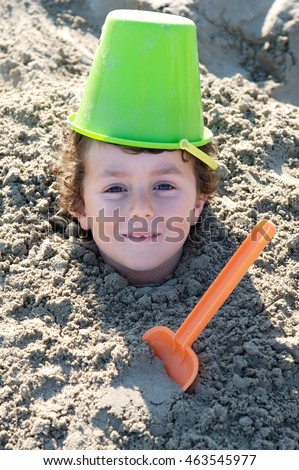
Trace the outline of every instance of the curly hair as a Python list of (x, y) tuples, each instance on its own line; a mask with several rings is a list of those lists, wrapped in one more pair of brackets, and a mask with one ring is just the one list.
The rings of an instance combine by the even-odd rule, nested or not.
[[(83, 182), (85, 171), (85, 166), (88, 150), (93, 140), (70, 129), (64, 129), (64, 144), (61, 155), (53, 165), (53, 172), (57, 180), (60, 197), (60, 209), (72, 216), (76, 216), (79, 213), (83, 203)], [(203, 194), (206, 199), (210, 199), (214, 193), (218, 185), (219, 179), (219, 174), (217, 170), (213, 170), (207, 165), (195, 157), (185, 150), (182, 150), (182, 158), (184, 162), (192, 161), (193, 169), (196, 180), (197, 194), (199, 195)], [(127, 153), (136, 155), (145, 152), (156, 154), (165, 151), (161, 149), (156, 149), (119, 146)], [(212, 157), (217, 157), (218, 153), (218, 149), (214, 143), (209, 143), (199, 148)]]

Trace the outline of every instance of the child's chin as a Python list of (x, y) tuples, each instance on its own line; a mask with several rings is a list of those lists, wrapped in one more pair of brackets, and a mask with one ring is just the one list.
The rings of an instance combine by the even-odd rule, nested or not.
[(150, 264), (145, 263), (141, 265), (139, 262), (138, 264), (132, 263), (127, 263), (125, 267), (130, 270), (138, 272), (142, 272), (151, 271), (159, 268), (159, 263), (154, 264), (152, 263), (148, 263)]

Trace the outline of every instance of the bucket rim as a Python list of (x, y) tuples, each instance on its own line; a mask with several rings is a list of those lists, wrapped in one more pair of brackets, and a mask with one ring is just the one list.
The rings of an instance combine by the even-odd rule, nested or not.
[[(67, 117), (67, 122), (70, 128), (78, 133), (95, 140), (101, 141), (113, 144), (139, 148), (148, 148), (168, 150), (173, 150), (181, 148), (180, 143), (183, 138), (186, 138), (186, 136), (182, 136), (177, 142), (160, 142), (140, 141), (131, 139), (127, 139), (109, 136), (104, 134), (94, 132), (80, 127), (74, 122), (78, 113), (73, 113)], [(202, 138), (194, 141), (195, 140), (187, 139), (191, 144), (198, 147), (208, 144), (213, 139), (213, 134), (211, 130), (204, 126), (203, 134)]]

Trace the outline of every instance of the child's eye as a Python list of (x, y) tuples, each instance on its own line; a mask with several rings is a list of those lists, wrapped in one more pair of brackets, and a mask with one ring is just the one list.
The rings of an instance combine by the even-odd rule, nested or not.
[(166, 183), (162, 183), (157, 185), (156, 185), (154, 189), (165, 191), (171, 190), (175, 188), (170, 184)]
[(120, 186), (113, 186), (109, 188), (104, 192), (111, 193), (119, 193), (127, 190), (124, 190), (126, 189)]

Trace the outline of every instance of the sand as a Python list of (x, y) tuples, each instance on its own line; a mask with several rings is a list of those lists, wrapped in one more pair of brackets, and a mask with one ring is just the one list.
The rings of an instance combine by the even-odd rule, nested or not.
[[(9, 0), (1, 2), (0, 77), (1, 85), (0, 108), (0, 175), (1, 180), (0, 269), (1, 294), (0, 339), (0, 449), (299, 449), (298, 409), (299, 361), (298, 336), (299, 223), (298, 94), (293, 86), (298, 64), (298, 9), (295, 2), (248, 1), (243, 16), (234, 7), (235, 1), (169, 2), (105, 1), (98, 10), (94, 1), (28, 1)], [(57, 188), (50, 170), (51, 162), (59, 150), (62, 130), (67, 115), (77, 107), (99, 36), (99, 24), (110, 9), (137, 6), (184, 15), (198, 21), (202, 57), (201, 75), (205, 122), (215, 134), (221, 152), (220, 159), (222, 181), (216, 197), (205, 209), (199, 225), (191, 233), (178, 269), (163, 284), (153, 287), (134, 287), (101, 260), (92, 242), (81, 242), (76, 236), (76, 223), (70, 223), (63, 232), (63, 219), (59, 218)], [(142, 334), (152, 326), (164, 325), (176, 330), (255, 224), (265, 217), (277, 225), (277, 234), (193, 346), (200, 360), (200, 377), (192, 394), (185, 394), (166, 374), (162, 365), (141, 340)]]

